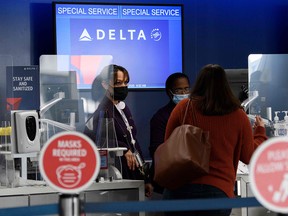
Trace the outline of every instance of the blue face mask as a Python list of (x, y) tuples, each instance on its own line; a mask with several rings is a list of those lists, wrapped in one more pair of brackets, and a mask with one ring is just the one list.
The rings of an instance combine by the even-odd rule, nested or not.
[(175, 104), (177, 104), (182, 100), (188, 98), (190, 94), (173, 94), (173, 99), (172, 99)]

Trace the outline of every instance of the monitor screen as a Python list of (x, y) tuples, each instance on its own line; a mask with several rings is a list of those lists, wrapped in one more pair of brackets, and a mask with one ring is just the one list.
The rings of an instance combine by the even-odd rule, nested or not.
[(77, 81), (79, 89), (89, 89), (94, 79), (104, 66), (111, 63), (123, 66), (129, 71), (130, 77), (129, 89), (160, 89), (165, 88), (165, 83), (166, 79), (171, 73), (183, 71), (182, 44), (182, 38), (183, 6), (179, 4), (162, 5), (124, 4), (78, 3), (57, 2), (53, 2), (53, 11), (55, 31), (55, 46), (57, 55), (69, 55), (71, 59), (70, 64), (71, 70), (77, 71)]
[(235, 96), (242, 102), (246, 99), (247, 95), (245, 94), (248, 93), (248, 68), (238, 68), (236, 69), (225, 69), (225, 70), (229, 84)]

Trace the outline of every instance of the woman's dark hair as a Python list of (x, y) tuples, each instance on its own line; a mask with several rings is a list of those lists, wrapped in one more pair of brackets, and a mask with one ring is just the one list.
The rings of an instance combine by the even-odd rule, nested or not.
[(92, 98), (95, 102), (96, 101), (100, 99), (104, 96), (105, 90), (102, 86), (102, 81), (106, 81), (108, 83), (111, 79), (115, 83), (117, 78), (115, 75), (117, 71), (121, 71), (123, 72), (125, 77), (127, 77), (127, 82), (131, 81), (130, 80), (129, 74), (127, 70), (123, 67), (115, 64), (112, 64), (105, 66), (101, 71), (99, 75), (95, 78), (92, 84), (91, 90), (92, 92)]
[(200, 73), (197, 78), (194, 86), (191, 92), (191, 98), (197, 101), (196, 105), (199, 110), (205, 115), (224, 115), (230, 113), (239, 108), (241, 108), (240, 102), (233, 93), (228, 82), (225, 71), (220, 65), (214, 64), (208, 64), (201, 69)]
[(189, 86), (190, 84), (190, 82), (188, 76), (186, 74), (179, 72), (175, 72), (177, 73), (174, 73), (168, 76), (167, 80), (166, 78), (165, 87), (166, 93), (169, 97), (171, 95), (170, 90), (173, 90), (174, 84), (175, 86), (175, 81), (179, 79), (179, 78), (183, 78), (187, 79)]

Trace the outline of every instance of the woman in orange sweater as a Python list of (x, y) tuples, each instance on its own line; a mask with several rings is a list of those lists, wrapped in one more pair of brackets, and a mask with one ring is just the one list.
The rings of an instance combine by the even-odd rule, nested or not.
[[(267, 139), (264, 124), (260, 116), (256, 116), (254, 126), (254, 133), (247, 115), (241, 107), (240, 102), (233, 94), (228, 82), (225, 71), (221, 66), (209, 64), (202, 68), (190, 95), (190, 103), (185, 123), (194, 125), (192, 114), (192, 110), (195, 112), (196, 125), (204, 130), (209, 132), (211, 146), (210, 165), (210, 169), (209, 174), (192, 180), (191, 182), (175, 190), (165, 189), (163, 199), (181, 199), (234, 197), (234, 187), (236, 178), (236, 174), (239, 160), (246, 164), (249, 164), (250, 159), (255, 149), (263, 142)], [(184, 99), (178, 103), (172, 112), (168, 121), (165, 134), (165, 141), (175, 128), (181, 125), (187, 104), (189, 99)], [(176, 212), (167, 213), (167, 215), (210, 215), (208, 216), (217, 215), (229, 216), (232, 209), (219, 210), (195, 212)]]

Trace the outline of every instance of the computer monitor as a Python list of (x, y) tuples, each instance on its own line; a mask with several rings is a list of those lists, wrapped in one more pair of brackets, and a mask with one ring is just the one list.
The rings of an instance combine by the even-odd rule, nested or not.
[[(40, 70), (40, 86), (41, 104), (40, 108), (42, 108), (46, 105), (52, 104), (46, 109), (40, 111), (41, 117), (65, 124), (71, 124), (71, 113), (75, 113), (75, 124), (76, 128), (81, 127), (84, 123), (85, 120), (84, 113), (83, 101), (79, 97), (79, 93), (77, 87), (76, 71), (50, 71)], [(53, 100), (57, 99), (60, 94), (64, 96), (58, 100), (54, 103)]]
[(132, 4), (112, 3), (114, 4), (90, 2), (89, 3), (71, 2), (53, 2), (53, 9), (55, 44), (55, 54), (60, 55), (69, 55), (71, 59), (70, 62), (70, 67), (77, 71), (78, 77), (78, 88), (83, 89), (90, 89), (93, 79), (86, 79), (92, 75), (96, 77), (103, 67), (102, 62), (108, 59), (114, 64), (120, 65), (126, 68), (130, 74), (129, 89), (164, 89), (166, 78), (171, 74), (178, 71), (183, 71), (183, 5), (179, 4)]
[(241, 100), (245, 100), (243, 93), (246, 91), (248, 92), (248, 68), (241, 68), (239, 69), (225, 69), (225, 70), (229, 84), (235, 96)]

